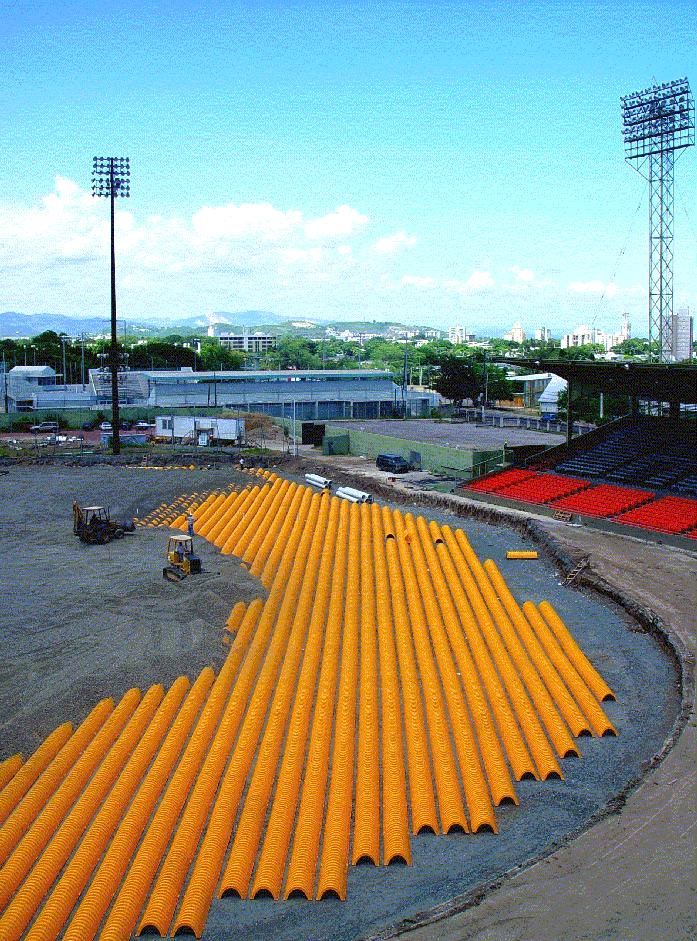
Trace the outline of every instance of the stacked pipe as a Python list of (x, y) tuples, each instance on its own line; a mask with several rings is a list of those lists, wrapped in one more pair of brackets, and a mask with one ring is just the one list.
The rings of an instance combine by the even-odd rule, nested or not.
[[(118, 706), (104, 699), (75, 732), (66, 722), (25, 762), (17, 755), (0, 765), (0, 938), (126, 940), (135, 932), (201, 934), (216, 898), (346, 898), (349, 864), (411, 863), (411, 834), (497, 832), (496, 806), (518, 803), (515, 780), (563, 778), (562, 761), (579, 756), (578, 736), (617, 734), (600, 703), (615, 696), (549, 603), (517, 602), (494, 561), (481, 562), (462, 531), (388, 508), (343, 499), (264, 473), (240, 491), (203, 494), (193, 511), (196, 534), (246, 563), (268, 590), (268, 598), (234, 604), (225, 626), (230, 650), (217, 676), (207, 667), (192, 684), (182, 676), (168, 689), (130, 690)], [(159, 512), (181, 511), (172, 523), (186, 528), (183, 503)]]

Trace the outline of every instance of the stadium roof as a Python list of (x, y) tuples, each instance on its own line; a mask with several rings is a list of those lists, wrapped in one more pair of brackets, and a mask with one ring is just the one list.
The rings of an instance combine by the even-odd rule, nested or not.
[(612, 363), (602, 362), (584, 362), (576, 360), (546, 360), (518, 359), (514, 361), (501, 357), (493, 361), (534, 369), (538, 371), (547, 371), (563, 378), (573, 385), (604, 392), (629, 395), (654, 401), (678, 401), (684, 404), (697, 404), (697, 365)]

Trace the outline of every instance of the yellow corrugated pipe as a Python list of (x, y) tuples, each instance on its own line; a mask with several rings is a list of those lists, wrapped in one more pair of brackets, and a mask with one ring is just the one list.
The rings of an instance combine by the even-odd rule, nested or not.
[(397, 671), (389, 587), (384, 547), (384, 537), (380, 509), (377, 504), (371, 504), (371, 523), (373, 542), (373, 550), (381, 691), (382, 717), (382, 798), (383, 852), (385, 864), (400, 861), (411, 865), (411, 850), (409, 838), (409, 820), (406, 793), (406, 779), (401, 714), (401, 699)]
[(241, 898), (246, 898), (273, 787), (287, 723), (290, 715), (300, 662), (305, 650), (305, 658), (298, 682), (298, 689), (289, 728), (286, 749), (292, 749), (297, 735), (304, 733), (296, 716), (296, 707), (302, 711), (302, 698), (314, 692), (316, 672), (312, 673), (314, 646), (320, 651), (316, 636), (309, 633), (307, 628), (311, 621), (311, 609), (327, 524), (328, 500), (321, 503), (316, 531), (321, 535), (311, 545), (293, 619), (292, 629), (279, 677), (276, 683), (266, 725), (260, 742), (252, 776), (249, 782), (227, 863), (221, 880), (219, 896), (231, 891)]
[(358, 723), (358, 744), (352, 861), (354, 865), (359, 862), (371, 861), (375, 865), (380, 864), (380, 788), (377, 655), (376, 608), (372, 550), (371, 511), (369, 504), (360, 504), (361, 525), (360, 538), (360, 673)]
[(8, 784), (15, 776), (23, 764), (23, 754), (17, 753), (0, 762), (0, 797), (2, 792)]
[[(71, 893), (61, 911), (62, 919), (67, 918), (88, 877), (86, 872), (100, 863), (62, 938), (71, 940), (92, 941), (113, 898), (120, 886), (154, 807), (180, 754), (196, 716), (213, 682), (213, 672), (207, 667), (199, 676), (192, 688), (185, 677), (180, 677), (169, 691), (141, 743), (91, 827), (85, 842), (78, 850), (69, 867), (73, 872), (73, 880), (64, 890)], [(113, 905), (107, 924), (99, 937), (104, 937), (119, 916), (119, 905)], [(129, 928), (134, 924), (138, 911), (137, 907), (132, 911)], [(119, 936), (124, 938), (131, 934), (129, 930)], [(31, 941), (39, 941), (40, 933)], [(126, 891), (127, 879), (121, 891)], [(57, 904), (64, 900), (58, 897)]]
[[(495, 563), (489, 560), (485, 565), (493, 584), (511, 619), (525, 648), (574, 736), (589, 734), (588, 723), (553, 664), (546, 655), (524, 613), (511, 593)], [(577, 757), (579, 750), (574, 750)]]
[(439, 833), (439, 827), (432, 781), (433, 777), (429, 753), (419, 679), (411, 643), (411, 631), (402, 571), (399, 563), (392, 517), (389, 507), (382, 506), (382, 519), (385, 536), (384, 548), (387, 565), (392, 602), (393, 622), (404, 709), (404, 725), (405, 731), (412, 833), (427, 832)]
[(251, 565), (255, 558), (265, 538), (283, 503), (283, 499), (289, 487), (287, 479), (274, 484), (274, 491), (272, 500), (266, 505), (265, 514), (259, 522), (257, 529), (241, 557), (243, 561)]
[[(417, 526), (423, 547), (435, 552), (452, 595), (467, 642), (471, 649), (477, 672), (483, 682), (514, 777), (518, 780), (527, 777), (537, 777), (537, 772), (518, 725), (506, 692), (484, 638), (496, 630), (487, 607), (456, 543), (452, 547), (456, 554), (452, 556), (438, 530), (435, 541), (424, 517), (418, 517)], [(456, 653), (461, 649), (461, 644), (454, 643), (453, 648)], [(490, 784), (493, 788), (497, 777), (491, 777)], [(495, 802), (500, 802), (492, 791)], [(470, 680), (463, 685), (468, 688)]]
[(313, 898), (321, 829), (323, 824), (331, 732), (334, 722), (335, 702), (344, 605), (347, 556), (349, 503), (341, 501), (325, 639), (325, 643), (317, 689), (317, 695), (301, 798), (295, 828), (284, 893), (285, 898), (303, 895), (307, 899)]
[(0, 908), (4, 908), (15, 890), (61, 824), (78, 796), (119, 735), (140, 701), (141, 697), (140, 690), (132, 689), (126, 693), (102, 727), (78, 759), (69, 773), (23, 836), (0, 870)]
[(306, 744), (309, 733), (309, 721), (314, 699), (316, 679), (322, 652), (332, 576), (339, 511), (338, 500), (324, 501), (324, 506), (329, 506), (329, 517), (321, 549), (321, 558), (311, 615), (306, 651), (272, 806), (251, 892), (252, 897), (259, 892), (267, 893), (277, 900), (279, 896), (295, 818), (305, 759)]
[(500, 599), (500, 591), (506, 590), (505, 584), (493, 560), (486, 560), (481, 570), (482, 586), (488, 598), (505, 644), (517, 671), (528, 691), (535, 709), (543, 724), (548, 736), (560, 757), (578, 757), (579, 753), (566, 725), (536, 668), (527, 653), (517, 633), (513, 623)]
[(239, 496), (240, 495), (234, 492), (224, 496), (222, 501), (201, 527), (198, 533), (201, 537), (206, 538), (209, 542), (214, 543), (215, 537), (222, 527)]
[[(421, 533), (412, 514), (407, 514), (405, 524), (412, 536), (410, 544), (417, 570), (418, 578), (450, 713), (453, 735), (460, 763), (466, 763), (476, 750), (468, 713), (469, 706), (493, 802), (498, 805), (505, 801), (517, 803), (517, 798), (478, 671), (475, 665), (467, 642), (437, 554), (424, 524)], [(461, 602), (468, 618), (473, 621), (472, 612), (463, 596)], [(471, 626), (470, 632), (476, 631), (476, 626)], [(453, 664), (451, 649), (455, 659)]]
[(260, 486), (254, 486), (248, 493), (247, 497), (238, 507), (228, 526), (223, 529), (217, 539), (216, 544), (223, 554), (231, 554), (232, 549), (240, 534), (249, 522), (249, 516), (259, 499), (263, 497), (264, 491)]
[(298, 487), (299, 503), (296, 511), (291, 507), (289, 514), (280, 531), (277, 542), (273, 547), (263, 568), (260, 579), (265, 588), (271, 588), (287, 559), (292, 561), (308, 512), (312, 495), (309, 488), (303, 487)]
[[(413, 543), (418, 542), (416, 534), (407, 530), (401, 512), (395, 511), (393, 515), (397, 546), (406, 589), (414, 644), (423, 690), (441, 823), (444, 833), (456, 830), (467, 832), (468, 826), (458, 780), (457, 766), (451, 745), (446, 703), (441, 687), (441, 679), (436, 661), (440, 663), (442, 673), (448, 674), (444, 655), (448, 646), (439, 648), (438, 617), (428, 624), (421, 593), (426, 591), (424, 583), (429, 577), (426, 569), (418, 569), (412, 556)], [(472, 821), (472, 829), (476, 830), (483, 826), (495, 827), (495, 819), (482, 769), (478, 759), (476, 745), (467, 721), (467, 729), (470, 739), (465, 762), (461, 764), (463, 783)], [(431, 649), (432, 641), (436, 652), (436, 660)], [(451, 660), (448, 668), (454, 670)]]
[(224, 544), (227, 538), (239, 521), (239, 514), (248, 500), (250, 492), (250, 488), (245, 488), (234, 495), (233, 499), (224, 512), (219, 518), (215, 525), (209, 532), (207, 538), (214, 545), (219, 548)]
[(236, 633), (241, 623), (248, 605), (244, 601), (239, 601), (234, 606), (226, 622), (225, 630), (233, 634)]
[(252, 540), (263, 526), (269, 509), (280, 487), (280, 480), (269, 486), (264, 486), (259, 500), (256, 502), (254, 512), (247, 514), (248, 519), (245, 527), (239, 534), (237, 539), (230, 552), (241, 559)]
[[(278, 610), (278, 617), (265, 660), (257, 679), (251, 699), (246, 694), (240, 704), (240, 713), (247, 708), (236, 745), (222, 780), (219, 791), (184, 894), (179, 912), (171, 928), (173, 935), (182, 930), (192, 930), (199, 936), (203, 929), (229, 842), (237, 809), (258, 743), (260, 733), (283, 659), (287, 650), (292, 650), (298, 639), (293, 633), (293, 616), (298, 602), (299, 590), (313, 538), (320, 538), (324, 535), (315, 531), (321, 497), (315, 494), (311, 500), (307, 526), (300, 542), (297, 555)], [(215, 787), (218, 777), (211, 777), (206, 810), (215, 796)], [(196, 833), (200, 833), (205, 821), (205, 816), (197, 827)], [(230, 752), (227, 747), (223, 756), (226, 761)], [(232, 702), (239, 686), (239, 681), (233, 692)]]
[(506, 558), (513, 560), (534, 560), (538, 558), (538, 552), (529, 550), (510, 550), (506, 552)]
[(615, 700), (615, 694), (595, 668), (576, 642), (551, 604), (546, 601), (541, 601), (538, 607), (545, 620), (555, 635), (559, 643), (568, 657), (593, 693), (599, 701), (610, 700)]
[(109, 698), (98, 703), (19, 803), (0, 829), (0, 864), (5, 860), (54, 793), (79, 757), (89, 745), (114, 708), (113, 700)]
[[(583, 714), (588, 735), (591, 731), (599, 736), (616, 732), (600, 705), (562, 649), (557, 640), (533, 602), (526, 601), (522, 607), (536, 636), (548, 657), (555, 666), (570, 692), (574, 697)], [(578, 734), (585, 734), (583, 729)]]
[(459, 548), (462, 563), (468, 566), (497, 627), (485, 633), (486, 641), (503, 679), (540, 775), (544, 779), (551, 777), (563, 778), (561, 769), (547, 738), (522, 680), (503, 641), (501, 632), (506, 632), (506, 622), (501, 616), (502, 610), (479, 559), (473, 551), (464, 533), (460, 529), (453, 535), (449, 527), (443, 527), (443, 532), (447, 545)]
[[(88, 784), (18, 890), (0, 919), (0, 936), (5, 941), (18, 941), (38, 907), (76, 847), (84, 863), (85, 832), (96, 812), (103, 818), (104, 801), (117, 778), (122, 774), (125, 765), (131, 766), (132, 753), (147, 734), (145, 730), (165, 695), (160, 685), (150, 688)], [(93, 867), (81, 866), (86, 882)], [(137, 779), (131, 777), (133, 788)], [(112, 825), (116, 826), (120, 814)]]
[(269, 556), (272, 551), (287, 520), (294, 518), (303, 496), (302, 490), (296, 483), (290, 483), (284, 494), (280, 503), (273, 517), (270, 521), (268, 528), (252, 562), (249, 570), (251, 574), (260, 579)]
[[(47, 767), (70, 737), (74, 728), (70, 722), (66, 722), (51, 732), (38, 748), (22, 766), (21, 755), (14, 756), (14, 771), (9, 776), (5, 786), (0, 794), (0, 824), (4, 822), (15, 807)], [(13, 759), (8, 759), (5, 765), (11, 766)]]
[(326, 819), (324, 826), (317, 898), (336, 897), (345, 901), (349, 858), (349, 846), (353, 790), (354, 756), (355, 746), (356, 692), (358, 680), (358, 646), (359, 596), (357, 590), (360, 572), (360, 533), (361, 519), (358, 505), (352, 504), (349, 510), (349, 538), (346, 582), (347, 586), (336, 723)]

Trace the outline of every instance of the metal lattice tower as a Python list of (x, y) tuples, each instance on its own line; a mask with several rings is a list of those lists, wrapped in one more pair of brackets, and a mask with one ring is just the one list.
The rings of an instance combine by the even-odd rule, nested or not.
[(649, 182), (649, 342), (656, 345), (658, 362), (670, 362), (673, 358), (673, 229), (674, 215), (673, 184), (676, 153), (695, 144), (695, 117), (694, 102), (687, 78), (653, 86), (622, 98), (623, 133), (625, 144), (625, 159)]

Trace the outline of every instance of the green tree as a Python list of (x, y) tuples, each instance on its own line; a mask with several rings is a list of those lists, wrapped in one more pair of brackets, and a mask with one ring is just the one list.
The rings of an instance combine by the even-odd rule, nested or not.
[(476, 400), (480, 390), (480, 382), (471, 361), (452, 355), (441, 356), (439, 372), (434, 382), (434, 389), (445, 398), (451, 400), (458, 406), (466, 399)]

